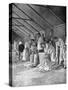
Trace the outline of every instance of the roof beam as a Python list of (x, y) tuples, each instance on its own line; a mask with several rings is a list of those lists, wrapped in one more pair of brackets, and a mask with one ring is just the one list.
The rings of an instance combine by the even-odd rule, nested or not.
[(24, 33), (23, 35), (21, 35), (23, 34), (18, 31), (14, 29), (11, 30), (13, 31), (19, 35), (19, 36), (23, 38), (24, 37), (25, 37)]
[(21, 21), (15, 20), (23, 26), (21, 27), (23, 27), (29, 31), (29, 32), (33, 34), (35, 32), (33, 32), (20, 22)]
[(30, 34), (28, 33), (24, 30), (23, 30), (19, 27), (16, 26), (11, 29), (14, 29), (15, 28), (22, 33), (23, 33), (28, 36)]
[(19, 29), (15, 27), (15, 28), (11, 30), (19, 33), (24, 36), (26, 35), (27, 36), (24, 32), (22, 32), (19, 30), (17, 30)]
[(38, 15), (44, 20), (51, 29), (53, 29), (53, 25), (52, 25), (40, 14), (32, 7), (28, 4), (26, 5), (29, 7)]
[[(21, 19), (30, 26), (37, 32), (39, 32), (39, 30), (35, 29), (32, 25), (27, 22), (27, 20)], [(14, 12), (20, 19), (21, 17), (19, 15)]]
[(30, 21), (32, 21), (36, 24), (43, 30), (45, 30), (45, 28), (44, 28), (39, 24), (32, 18), (28, 15), (26, 14), (28, 13), (26, 13), (15, 4), (13, 2), (13, 5), (17, 8), (23, 13), (30, 19), (32, 20)]
[(14, 17), (11, 18), (16, 19), (20, 19), (25, 21), (29, 20), (27, 21), (32, 21), (30, 19), (26, 19), (19, 17), (20, 18)]
[(51, 8), (47, 7), (52, 14), (60, 21), (64, 23), (63, 20), (62, 20), (55, 14)]
[(16, 27), (22, 32), (23, 32), (28, 35), (29, 33), (30, 35), (30, 33), (26, 31), (22, 28), (19, 26), (13, 26)]

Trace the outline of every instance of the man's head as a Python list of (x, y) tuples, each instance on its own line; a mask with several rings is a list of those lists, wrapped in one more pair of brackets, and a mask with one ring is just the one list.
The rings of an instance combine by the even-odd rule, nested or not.
[(58, 41), (58, 37), (54, 37), (53, 39), (56, 43)]
[(37, 41), (40, 36), (41, 36), (40, 33), (36, 33), (35, 37)]
[(40, 34), (43, 38), (45, 33), (46, 32), (41, 31), (40, 30)]

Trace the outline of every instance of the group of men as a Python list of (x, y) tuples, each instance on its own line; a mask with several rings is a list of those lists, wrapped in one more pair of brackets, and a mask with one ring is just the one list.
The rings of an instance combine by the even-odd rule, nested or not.
[(50, 40), (46, 40), (44, 33), (37, 33), (35, 37), (33, 38), (35, 39), (30, 39), (29, 41), (25, 42), (24, 47), (24, 49), (22, 55), (22, 60), (25, 61), (29, 61), (30, 62), (32, 66), (36, 67), (36, 66), (40, 68), (40, 69), (49, 70), (52, 68), (52, 65), (57, 63), (57, 64), (61, 65), (62, 63), (63, 67), (66, 67), (66, 46), (64, 42), (61, 38), (55, 37), (51, 38)]

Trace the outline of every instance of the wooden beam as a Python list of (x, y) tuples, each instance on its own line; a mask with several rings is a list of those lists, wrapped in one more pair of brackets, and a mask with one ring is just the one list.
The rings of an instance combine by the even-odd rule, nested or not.
[[(39, 32), (39, 30), (35, 29), (32, 25), (27, 22), (27, 20), (22, 19), (23, 21), (31, 27), (37, 32)], [(14, 12), (20, 19), (21, 17), (19, 15)]]
[(25, 31), (21, 29), (19, 29), (21, 28), (16, 26), (11, 29), (15, 29), (21, 32), (21, 33), (25, 33), (23, 34), (28, 36), (30, 34)]
[(60, 21), (63, 23), (64, 23), (63, 20), (62, 20), (53, 12), (51, 8), (47, 7), (52, 14)]
[(30, 29), (26, 28), (28, 27), (24, 25), (20, 22), (21, 21), (15, 20), (22, 25), (23, 28), (24, 26), (25, 30), (28, 29), (26, 30), (33, 34), (34, 32), (33, 33)]
[(32, 21), (30, 19), (20, 18), (22, 17), (16, 18), (18, 17), (11, 17), (14, 19), (18, 19), (23, 20), (27, 21), (25, 20)]
[(18, 34), (21, 38), (25, 37), (24, 33), (22, 36), (22, 33), (14, 29), (11, 30)]
[(41, 14), (36, 11), (33, 7), (28, 4), (26, 5), (31, 8), (34, 12), (44, 20), (51, 29), (53, 29), (53, 25), (50, 24)]
[(30, 19), (32, 20), (30, 21), (32, 21), (36, 24), (43, 30), (45, 30), (45, 28), (44, 28), (39, 24), (32, 18), (28, 15), (27, 14), (26, 12), (25, 12), (21, 9), (15, 4), (13, 2), (13, 5), (17, 8), (23, 13)]

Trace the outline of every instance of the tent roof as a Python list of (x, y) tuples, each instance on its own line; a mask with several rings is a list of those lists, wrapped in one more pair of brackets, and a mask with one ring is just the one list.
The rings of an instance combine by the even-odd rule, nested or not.
[(34, 33), (42, 31), (42, 30), (46, 32), (46, 30), (50, 29), (50, 30), (54, 28), (54, 26), (61, 25), (59, 24), (64, 24), (65, 22), (65, 12), (64, 14), (60, 14), (64, 12), (62, 11), (65, 11), (65, 7), (58, 6), (54, 7), (56, 6), (50, 6), (44, 5), (46, 6), (40, 5), (26, 4), (20, 4), (16, 3), (18, 4), (12, 4), (12, 17), (10, 14), (10, 18), (12, 18), (12, 30), (19, 34), (21, 37), (21, 35), (26, 36), (28, 36), (30, 34), (34, 34)]

